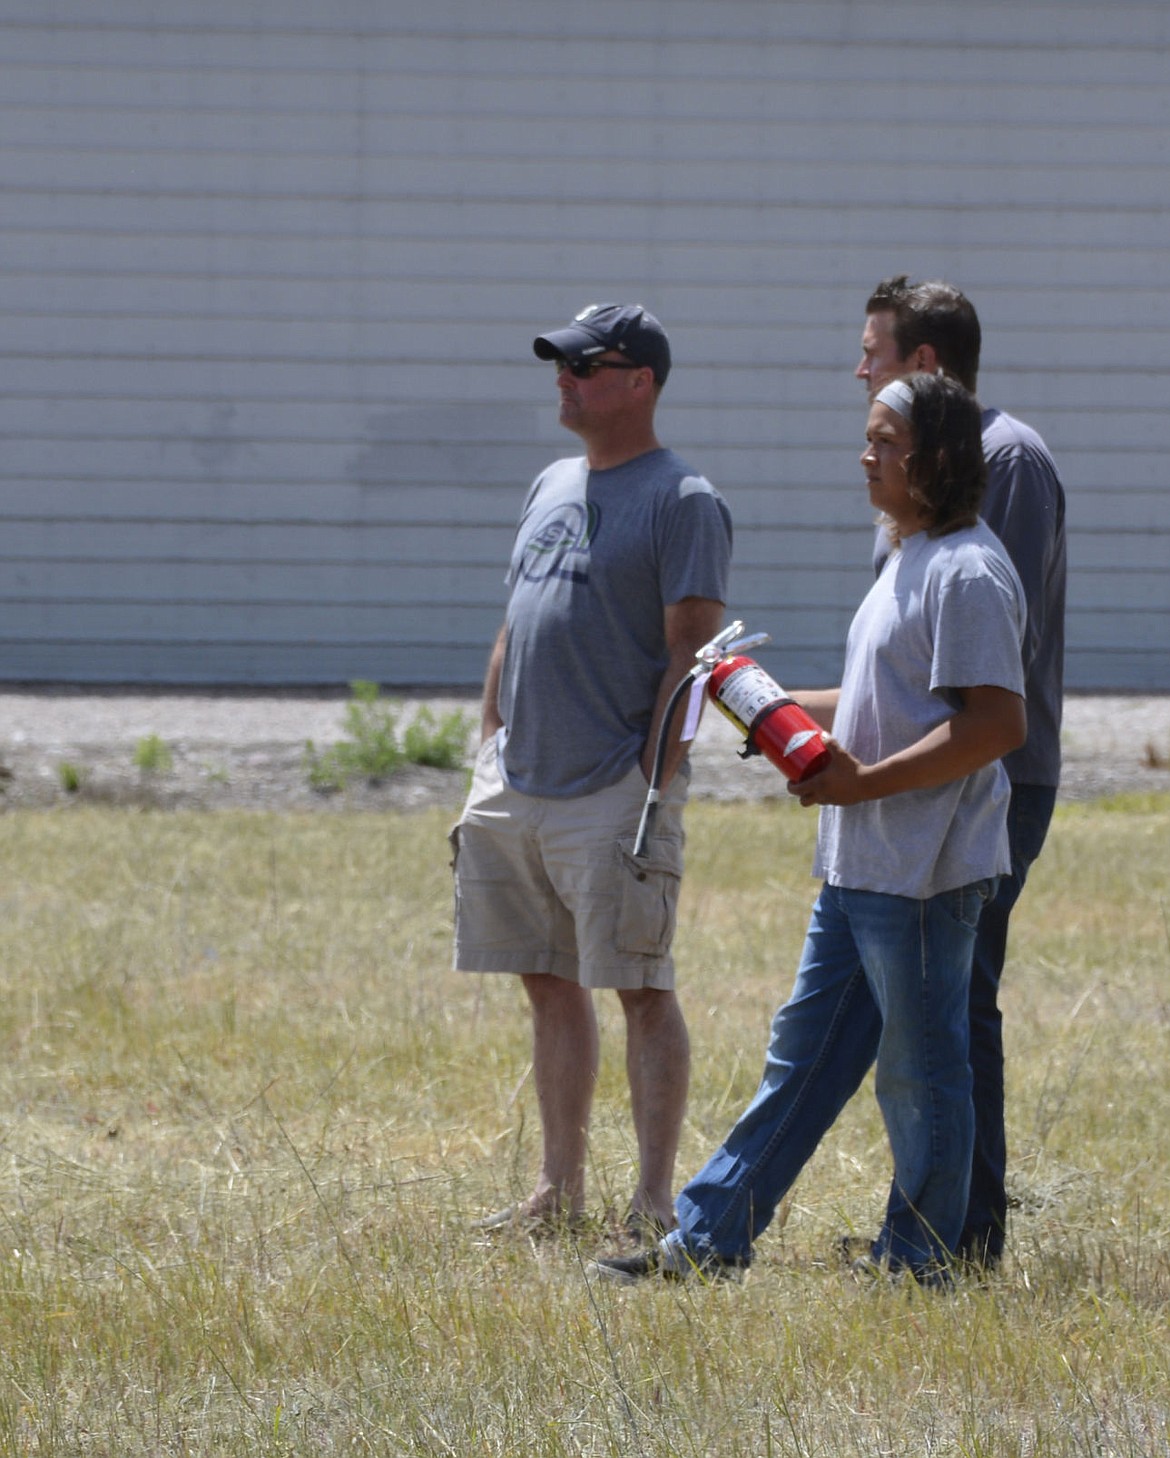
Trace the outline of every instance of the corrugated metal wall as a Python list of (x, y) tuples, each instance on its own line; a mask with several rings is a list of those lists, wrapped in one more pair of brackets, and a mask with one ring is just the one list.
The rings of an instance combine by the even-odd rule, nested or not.
[(1059, 459), (1070, 495), (1069, 686), (1170, 690), (1170, 459), (1168, 183), (1170, 10), (1164, 3), (785, 3), (781, 0), (594, 0), (587, 8), (526, 0), (328, 0), (0, 1), (0, 356), (0, 679), (159, 682), (473, 684), (502, 610), (502, 574), (519, 500), (537, 468), (578, 445), (558, 428), (551, 372), (531, 359), (530, 338), (594, 299), (639, 299), (668, 324), (678, 361), (660, 412), (661, 434), (725, 491), (738, 521), (734, 610), (787, 645), (770, 665), (791, 683), (835, 678), (844, 630), (868, 579), (869, 513), (857, 461), (864, 419), (861, 388), (851, 377), (868, 289), (891, 271), (952, 278), (974, 297), (986, 329), (982, 396), (1037, 425)]

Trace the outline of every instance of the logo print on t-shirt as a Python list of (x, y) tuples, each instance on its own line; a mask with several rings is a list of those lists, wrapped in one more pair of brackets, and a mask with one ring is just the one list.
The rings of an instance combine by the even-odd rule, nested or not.
[(588, 582), (589, 550), (599, 524), (600, 513), (593, 503), (573, 502), (558, 505), (536, 527), (524, 545), (520, 570), (525, 580), (540, 581), (553, 577), (579, 583)]

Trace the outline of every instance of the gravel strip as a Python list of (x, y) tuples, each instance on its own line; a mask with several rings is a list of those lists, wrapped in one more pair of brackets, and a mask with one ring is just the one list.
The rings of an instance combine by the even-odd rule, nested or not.
[[(305, 767), (306, 740), (321, 749), (345, 737), (346, 693), (299, 691), (281, 693), (91, 690), (51, 686), (0, 693), (0, 806), (46, 806), (85, 801), (161, 807), (294, 809), (306, 811), (405, 808), (436, 804), (457, 808), (465, 791), (465, 773), (409, 766), (378, 785), (358, 784), (338, 793), (321, 793), (310, 786)], [(1060, 798), (1078, 801), (1124, 791), (1170, 792), (1170, 696), (1074, 696), (1066, 699), (1064, 729), (1065, 766)], [(730, 800), (776, 798), (786, 794), (781, 777), (765, 761), (738, 759), (739, 735), (719, 712), (706, 712), (694, 751), (693, 797)], [(438, 716), (461, 710), (476, 723), (479, 704), (474, 696), (405, 695), (400, 699), (404, 723), (424, 703)], [(133, 764), (136, 746), (150, 735), (165, 741), (173, 761), (167, 770), (142, 771)], [(70, 793), (63, 784), (63, 766), (80, 775), (80, 789)]]

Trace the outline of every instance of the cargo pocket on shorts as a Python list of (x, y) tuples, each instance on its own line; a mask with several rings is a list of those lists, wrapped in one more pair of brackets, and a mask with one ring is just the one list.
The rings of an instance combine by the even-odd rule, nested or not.
[(497, 903), (500, 886), (478, 873), (474, 826), (469, 836), (467, 826), (460, 822), (453, 827), (448, 836), (452, 854), (451, 862), (453, 903), (453, 921), (456, 968), (463, 968), (462, 953), (469, 945), (477, 950), (494, 943), (499, 915)]
[(647, 857), (635, 858), (633, 854), (633, 840), (618, 842), (623, 874), (615, 935), (615, 948), (621, 952), (660, 957), (669, 951), (675, 927), (677, 905), (683, 866), (683, 850), (681, 844), (669, 841), (655, 843)]
[(449, 868), (451, 873), (455, 924), (458, 925), (459, 902), (457, 870), (460, 845), (460, 826), (457, 822), (450, 830), (447, 837), (450, 850)]

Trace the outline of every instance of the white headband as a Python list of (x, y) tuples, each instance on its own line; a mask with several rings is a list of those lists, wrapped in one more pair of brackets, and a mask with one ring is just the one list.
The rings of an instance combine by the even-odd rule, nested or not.
[(910, 386), (904, 380), (898, 379), (886, 385), (876, 396), (873, 402), (883, 404), (910, 422), (914, 394)]

